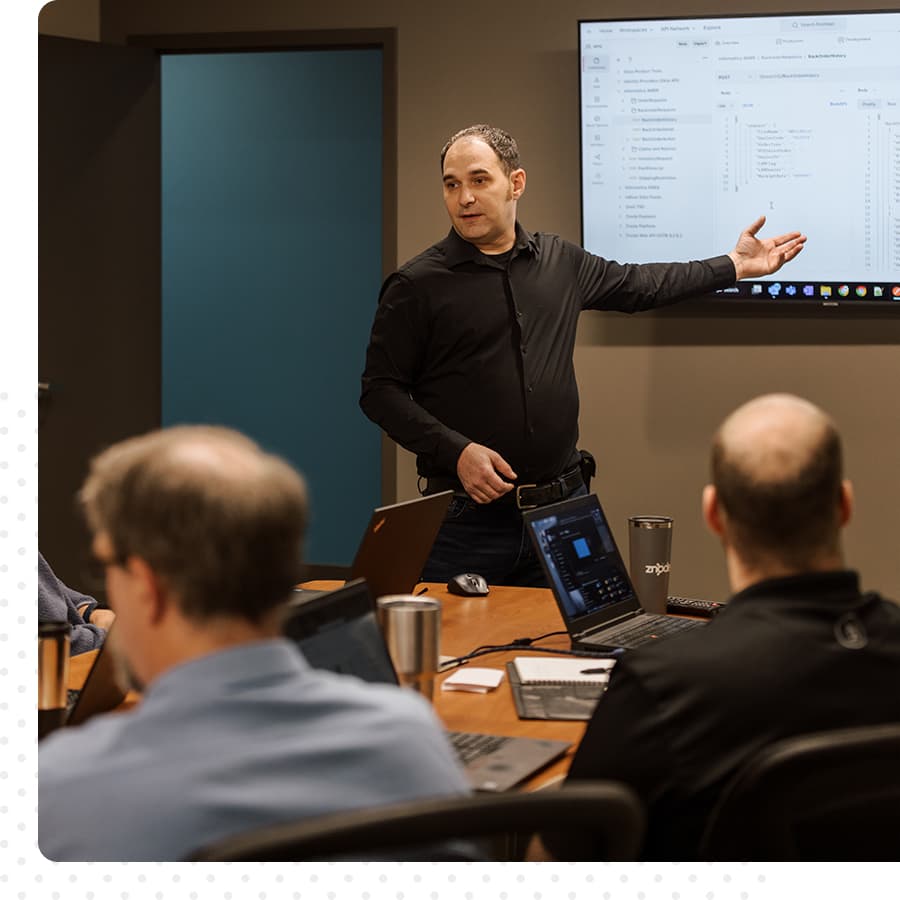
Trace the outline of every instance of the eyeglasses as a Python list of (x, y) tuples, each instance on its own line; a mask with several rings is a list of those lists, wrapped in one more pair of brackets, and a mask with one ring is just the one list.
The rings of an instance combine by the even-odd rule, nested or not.
[(86, 589), (90, 592), (105, 588), (107, 570), (112, 567), (123, 566), (128, 558), (124, 555), (118, 555), (109, 559), (100, 558), (92, 553), (88, 557), (84, 567), (85, 574), (84, 579)]

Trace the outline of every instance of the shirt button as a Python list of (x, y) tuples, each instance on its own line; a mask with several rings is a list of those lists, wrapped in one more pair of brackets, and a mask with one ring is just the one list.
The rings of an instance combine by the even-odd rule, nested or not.
[(523, 355), (526, 354), (527, 350), (527, 348), (524, 344), (521, 349), (521, 351)]

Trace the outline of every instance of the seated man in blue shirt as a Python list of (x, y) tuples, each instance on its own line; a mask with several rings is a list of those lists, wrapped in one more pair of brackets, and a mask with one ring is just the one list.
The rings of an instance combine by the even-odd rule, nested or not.
[(53, 860), (178, 860), (203, 845), (247, 830), (296, 819), (435, 795), (467, 792), (467, 783), (429, 705), (412, 692), (311, 669), (294, 645), (279, 636), (278, 609), (299, 577), (307, 505), (303, 481), (292, 468), (242, 436), (226, 429), (193, 426), (158, 431), (111, 447), (95, 459), (80, 495), (93, 536), (93, 552), (105, 569), (110, 605), (116, 614), (117, 648), (145, 695), (131, 712), (96, 717), (81, 727), (61, 730), (41, 744), (39, 756), (39, 846)]
[[(842, 478), (842, 447), (834, 422), (811, 403), (787, 394), (761, 396), (737, 409), (718, 429), (712, 448), (712, 482), (703, 492), (705, 523), (722, 542), (733, 596), (725, 609), (706, 627), (630, 651), (618, 662), (571, 765), (569, 779), (616, 779), (627, 783), (645, 800), (649, 823), (642, 856), (651, 859), (697, 859), (706, 822), (724, 785), (755, 753), (776, 740), (817, 731), (890, 722), (900, 720), (900, 694), (891, 688), (900, 667), (900, 606), (860, 589), (858, 574), (845, 568), (839, 537), (852, 512), (852, 485)], [(558, 859), (591, 858), (593, 851), (588, 835), (583, 842), (544, 835), (544, 843)]]

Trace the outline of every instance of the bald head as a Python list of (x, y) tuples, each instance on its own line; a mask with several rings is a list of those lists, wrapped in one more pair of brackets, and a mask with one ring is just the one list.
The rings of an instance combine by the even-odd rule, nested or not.
[(105, 534), (118, 561), (139, 556), (172, 587), (185, 614), (198, 619), (231, 616), (259, 622), (302, 577), (301, 554), (306, 516), (306, 496), (303, 480), (285, 461), (265, 452), (251, 440), (231, 429), (199, 426), (183, 426), (154, 432), (115, 444), (94, 459), (80, 497), (93, 534)]
[(834, 427), (829, 418), (817, 407), (804, 399), (788, 394), (770, 394), (749, 401), (726, 418), (716, 435), (716, 442), (726, 456), (761, 484), (795, 480), (808, 466), (812, 458)]
[(833, 421), (813, 403), (789, 394), (770, 394), (755, 399), (738, 408), (721, 425), (714, 438), (712, 453), (712, 477), (719, 505), (727, 523), (730, 538), (737, 552), (752, 562), (765, 558), (777, 560), (785, 567), (802, 570), (813, 560), (839, 553), (838, 535), (842, 521), (842, 459), (840, 439)]

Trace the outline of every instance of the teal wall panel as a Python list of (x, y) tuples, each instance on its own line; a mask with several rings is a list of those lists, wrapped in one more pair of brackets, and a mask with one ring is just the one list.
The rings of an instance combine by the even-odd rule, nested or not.
[(306, 555), (311, 562), (349, 564), (368, 515), (381, 500), (380, 433), (358, 409), (359, 378), (381, 279), (382, 153), (381, 51), (377, 49), (166, 55), (162, 59), (162, 418), (165, 425), (184, 422), (220, 423), (237, 428), (295, 464), (307, 477), (313, 510)]

